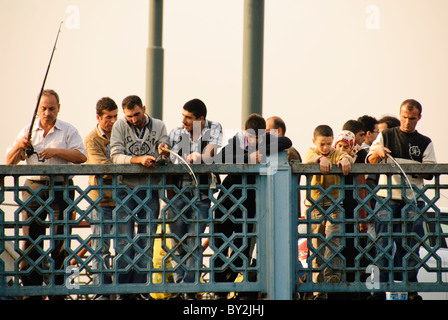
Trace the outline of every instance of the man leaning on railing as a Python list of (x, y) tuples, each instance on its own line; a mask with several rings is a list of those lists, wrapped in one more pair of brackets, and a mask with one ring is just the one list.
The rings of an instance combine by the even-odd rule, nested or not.
[[(110, 156), (110, 140), (112, 128), (117, 119), (118, 113), (118, 108), (114, 100), (108, 97), (103, 97), (96, 103), (96, 117), (98, 122), (94, 129), (88, 134), (84, 141), (88, 157), (87, 164), (112, 164), (112, 160)], [(113, 233), (113, 226), (110, 222), (113, 218), (113, 210), (116, 204), (113, 198), (113, 194), (112, 190), (104, 190), (100, 193), (95, 187), (88, 195), (94, 202), (101, 196), (102, 199), (99, 204), (99, 209), (92, 210), (92, 232), (96, 235), (92, 240), (91, 246), (94, 251), (101, 247), (101, 258), (95, 258), (92, 263), (93, 270), (102, 270), (101, 265), (110, 270), (110, 239), (104, 239), (101, 235)], [(101, 280), (101, 275), (97, 272), (92, 275), (94, 285), (98, 285), (103, 283), (108, 284), (112, 283), (112, 276), (107, 273), (102, 276), (104, 280)], [(97, 174), (89, 177), (89, 185), (96, 186), (100, 185)], [(102, 184), (112, 184), (112, 176), (108, 175), (103, 176)], [(106, 295), (96, 294), (93, 300), (108, 300), (110, 297)], [(103, 223), (108, 220), (110, 223)]]
[[(195, 208), (183, 197), (178, 196), (174, 202), (167, 210), (167, 215), (170, 220), (169, 227), (171, 232), (177, 236), (176, 247), (174, 254), (176, 258), (171, 260), (175, 267), (185, 259), (185, 266), (177, 267), (174, 277), (175, 283), (191, 283), (200, 280), (195, 277), (198, 272), (193, 271), (202, 268), (203, 254), (203, 248), (200, 242), (200, 236), (206, 229), (206, 221), (209, 217), (210, 201), (208, 189), (201, 190), (194, 201)], [(182, 116), (182, 126), (173, 129), (170, 134), (171, 152), (185, 158), (188, 163), (208, 163), (222, 143), (222, 128), (219, 122), (207, 120), (207, 107), (200, 99), (192, 99), (183, 105)], [(173, 182), (180, 190), (184, 186), (192, 184), (190, 175), (184, 174), (173, 178)], [(209, 181), (209, 174), (200, 174), (198, 180), (201, 185), (207, 185)], [(188, 300), (197, 298), (195, 293), (184, 293), (183, 298)], [(179, 159), (171, 154), (171, 159), (173, 163), (179, 164)], [(187, 193), (186, 197), (193, 201), (195, 195)]]
[[(366, 159), (367, 163), (377, 163), (383, 159), (389, 161), (394, 160), (400, 163), (435, 164), (436, 160), (433, 143), (431, 139), (417, 132), (416, 126), (422, 115), (422, 106), (418, 101), (410, 99), (404, 101), (400, 107), (400, 126), (382, 131), (373, 143)], [(400, 264), (388, 267), (402, 267), (402, 263), (408, 253), (405, 248), (412, 248), (418, 254), (419, 245), (415, 237), (405, 237), (405, 245), (398, 239), (392, 239), (395, 243), (396, 247), (394, 260), (383, 257), (387, 253), (390, 258), (392, 254), (393, 243), (390, 243), (391, 239), (385, 236), (388, 232), (391, 219), (405, 219), (409, 221), (409, 225), (404, 229), (400, 223), (394, 223), (392, 227), (394, 233), (400, 233), (410, 230), (419, 237), (423, 237), (423, 220), (419, 211), (424, 207), (424, 202), (416, 199), (410, 185), (405, 197), (412, 202), (411, 210), (406, 211), (407, 217), (402, 217), (402, 211), (409, 203), (403, 198), (401, 188), (393, 189), (391, 199), (387, 201), (387, 207), (378, 201), (376, 205), (377, 218), (375, 222), (375, 229), (378, 239), (378, 243), (383, 249), (392, 248), (386, 252), (377, 249), (377, 256), (383, 256), (378, 262), (380, 270), (380, 282), (392, 281), (389, 277), (389, 272), (380, 269), (388, 266), (388, 260)], [(417, 260), (409, 255), (407, 267), (414, 270), (407, 270), (407, 281), (417, 283)], [(424, 179), (432, 179), (432, 175), (413, 175), (408, 177), (410, 184), (422, 188)], [(392, 177), (392, 184), (401, 185), (401, 178), (398, 174)], [(378, 196), (385, 198), (389, 196), (387, 189), (379, 189)], [(409, 300), (422, 299), (416, 292), (410, 292), (408, 298)], [(381, 175), (379, 184), (387, 184), (387, 176)], [(384, 293), (377, 293), (372, 296), (378, 299), (385, 299)], [(405, 280), (401, 273), (396, 280)], [(392, 217), (388, 208), (392, 210)]]
[[(256, 242), (256, 238), (250, 238), (247, 234), (255, 233), (255, 224), (247, 222), (246, 228), (240, 223), (229, 217), (233, 216), (237, 220), (243, 218), (250, 220), (256, 218), (256, 190), (249, 188), (232, 188), (232, 186), (243, 184), (243, 177), (238, 174), (229, 174), (222, 182), (223, 187), (218, 195), (218, 200), (221, 205), (215, 211), (214, 233), (222, 233), (225, 237), (215, 237), (212, 245), (216, 248), (220, 248), (223, 253), (226, 246), (232, 246), (241, 250), (237, 258), (230, 257), (234, 266), (239, 267), (244, 265), (251, 266), (254, 245), (250, 244)], [(266, 123), (264, 118), (257, 114), (251, 114), (246, 121), (244, 131), (239, 132), (229, 140), (228, 144), (215, 156), (217, 160), (227, 164), (260, 163), (266, 163), (266, 157), (291, 147), (292, 143), (288, 137), (276, 136), (266, 132)], [(214, 266), (216, 270), (214, 276), (216, 282), (234, 282), (238, 273), (231, 265), (220, 271), (227, 263), (220, 257), (214, 260)], [(233, 210), (234, 203), (231, 198), (238, 199), (244, 198), (243, 206)], [(245, 234), (246, 239), (235, 237), (232, 241), (232, 245), (226, 244), (224, 238), (228, 239), (237, 234)], [(255, 184), (256, 175), (247, 175), (246, 185)], [(248, 293), (238, 293), (239, 297), (245, 299), (253, 299), (255, 295)], [(216, 292), (214, 296), (218, 299), (226, 299), (227, 292)], [(256, 274), (248, 272), (248, 281), (256, 281)], [(228, 196), (224, 190), (231, 190), (232, 197)], [(233, 256), (238, 255), (234, 251)]]
[[(132, 95), (125, 98), (122, 103), (123, 111), (126, 117), (117, 120), (113, 127), (111, 137), (111, 156), (115, 164), (138, 164), (148, 167), (155, 167), (157, 158), (162, 154), (167, 154), (163, 149), (168, 147), (169, 140), (165, 125), (161, 120), (147, 116), (141, 100), (138, 96)], [(132, 197), (128, 199), (128, 193), (123, 189), (118, 190), (118, 197), (120, 201), (126, 201), (123, 205), (127, 207), (132, 213), (130, 218), (128, 211), (123, 208), (118, 211), (118, 247), (122, 250), (121, 254), (134, 261), (139, 255), (136, 245), (141, 249), (150, 248), (148, 252), (133, 263), (142, 269), (148, 268), (151, 262), (153, 237), (149, 246), (146, 236), (156, 234), (157, 226), (156, 220), (159, 216), (159, 197), (158, 190), (150, 188), (149, 195), (147, 189), (138, 189), (148, 184), (147, 175), (121, 175), (119, 183), (131, 188)], [(117, 283), (147, 283), (147, 274), (143, 272), (138, 272), (136, 268), (129, 268), (128, 272), (119, 274)], [(138, 223), (137, 230), (138, 236), (142, 235), (137, 244), (128, 247), (129, 241), (136, 240), (134, 226), (134, 222), (149, 219), (151, 223)], [(123, 256), (117, 263), (119, 270), (127, 269), (130, 264)], [(134, 295), (120, 295), (116, 299), (135, 299)], [(151, 177), (150, 186), (159, 183), (157, 177)], [(138, 204), (140, 201), (144, 201), (150, 212)], [(132, 212), (139, 207), (138, 212)]]

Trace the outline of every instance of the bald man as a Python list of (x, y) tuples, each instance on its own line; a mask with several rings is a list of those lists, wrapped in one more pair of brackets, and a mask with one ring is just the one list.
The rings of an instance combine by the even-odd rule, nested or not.
[[(266, 120), (266, 131), (272, 133), (270, 134), (275, 134), (275, 130), (277, 130), (275, 135), (281, 136), (285, 136), (286, 128), (285, 122), (279, 117), (278, 116), (274, 116), (269, 118)], [(291, 164), (291, 161), (294, 160), (301, 162), (303, 162), (299, 153), (295, 148), (291, 146), (290, 148), (286, 149), (288, 162)]]

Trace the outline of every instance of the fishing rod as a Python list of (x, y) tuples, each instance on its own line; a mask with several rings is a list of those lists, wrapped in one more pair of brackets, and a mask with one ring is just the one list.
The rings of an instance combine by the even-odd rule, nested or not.
[(400, 165), (395, 159), (396, 158), (392, 157), (390, 153), (386, 152), (385, 151), (386, 156), (393, 161), (394, 164), (398, 167), (406, 181), (412, 193), (415, 204), (417, 207), (417, 201), (415, 195), (415, 193), (413, 189), (409, 179), (408, 178), (406, 174)]
[(59, 27), (58, 31), (54, 45), (51, 55), (49, 63), (47, 67), (47, 68), (42, 86), (38, 97), (36, 106), (33, 114), (27, 139), (30, 143), (30, 144), (26, 149), (25, 151), (28, 157), (34, 154), (35, 153), (34, 148), (31, 144), (32, 132), (38, 109), (41, 97), (42, 97), (45, 85), (49, 71), (53, 57), (56, 47), (60, 32), (61, 32), (61, 28), (63, 21), (61, 21)]

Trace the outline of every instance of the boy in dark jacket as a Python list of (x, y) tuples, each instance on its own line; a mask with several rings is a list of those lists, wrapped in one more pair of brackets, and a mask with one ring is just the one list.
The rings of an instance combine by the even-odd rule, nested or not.
[[(245, 269), (251, 265), (251, 257), (256, 238), (255, 222), (251, 222), (256, 216), (256, 190), (255, 185), (256, 175), (244, 175), (230, 174), (222, 182), (223, 189), (218, 193), (218, 200), (221, 204), (215, 212), (215, 221), (213, 225), (215, 237), (213, 245), (215, 253), (221, 252), (225, 257), (231, 244), (225, 243), (224, 239), (229, 239), (233, 233), (238, 234), (232, 242), (232, 247), (239, 249), (232, 251), (232, 255), (239, 255), (235, 258), (229, 257), (233, 264), (225, 270), (215, 271), (214, 278), (216, 282), (234, 282), (239, 272), (237, 269), (241, 268)], [(230, 139), (228, 144), (217, 155), (215, 159), (224, 163), (243, 164), (254, 163), (266, 163), (266, 156), (285, 150), (293, 145), (289, 138), (272, 135), (266, 132), (266, 123), (264, 118), (257, 114), (251, 114), (246, 122), (244, 131), (238, 133)], [(217, 257), (214, 261), (214, 269), (220, 269), (227, 262)], [(232, 198), (237, 199), (246, 198), (240, 206), (236, 206)], [(214, 293), (217, 299), (225, 298), (228, 293)], [(230, 193), (226, 193), (232, 186), (246, 183)], [(256, 281), (256, 274), (249, 273), (249, 281)], [(246, 194), (241, 193), (244, 188)], [(223, 237), (218, 236), (221, 232)]]

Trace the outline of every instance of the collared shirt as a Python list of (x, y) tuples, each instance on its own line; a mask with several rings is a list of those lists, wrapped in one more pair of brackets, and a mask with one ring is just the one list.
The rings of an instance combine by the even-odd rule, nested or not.
[(147, 140), (147, 135), (145, 136), (146, 132), (150, 133), (152, 129), (152, 123), (148, 115), (144, 114), (145, 118), (145, 122), (141, 129), (133, 125), (129, 122), (128, 123), (132, 127), (132, 131), (134, 135), (134, 139), (135, 143), (133, 147), (133, 150), (134, 154), (139, 155), (145, 155), (147, 151), (147, 147), (145, 145), (145, 140)]
[[(84, 143), (87, 153), (87, 159), (86, 164), (111, 164), (112, 160), (109, 155), (110, 146), (110, 142), (107, 136), (98, 124), (84, 139)], [(112, 190), (105, 190), (100, 191), (96, 188), (91, 188), (93, 189), (89, 192), (89, 196), (94, 202), (99, 198), (101, 193), (102, 198), (98, 205), (101, 207), (114, 207), (116, 204), (113, 198), (113, 194)], [(98, 175), (89, 175), (89, 186), (99, 186)], [(112, 175), (103, 175), (102, 185), (112, 185)]]
[[(194, 152), (197, 152), (203, 154), (205, 146), (209, 144), (214, 144), (219, 148), (222, 144), (222, 139), (223, 135), (222, 130), (222, 126), (217, 122), (208, 121), (206, 118), (203, 128), (199, 137), (197, 140), (193, 140), (190, 133), (182, 127), (178, 127), (172, 130), (169, 135), (171, 148), (172, 152), (177, 154), (183, 157), (185, 153), (188, 155)], [(191, 184), (190, 176), (187, 174), (182, 176), (181, 186)], [(170, 158), (173, 163), (179, 164), (180, 160), (171, 154)], [(201, 193), (201, 199), (207, 198), (206, 194)]]
[(369, 151), (371, 146), (369, 145), (364, 142), (363, 142), (361, 146), (364, 150), (365, 148), (368, 153)]
[(141, 141), (143, 138), (147, 129), (149, 129), (150, 132), (151, 130), (151, 126), (150, 119), (148, 115), (144, 114), (145, 119), (145, 123), (143, 125), (141, 129), (131, 124), (130, 124), (134, 130), (135, 136), (136, 139)]
[[(125, 118), (119, 118), (115, 123), (112, 129), (110, 142), (111, 146), (111, 156), (113, 163), (120, 164), (130, 164), (133, 157), (147, 155), (152, 156), (157, 159), (159, 155), (158, 151), (158, 147), (161, 143), (165, 143), (169, 145), (169, 139), (164, 122), (151, 117), (147, 117), (147, 122), (144, 127), (146, 127), (142, 139), (138, 139), (133, 125), (128, 122)], [(119, 178), (119, 182), (129, 187), (134, 188), (138, 186), (147, 184), (147, 176), (138, 174), (124, 174)], [(155, 175), (151, 180), (152, 185), (160, 182), (160, 176)]]
[[(240, 135), (238, 136), (240, 140), (244, 139), (244, 150), (248, 150), (249, 148), (249, 143), (247, 135), (242, 131), (241, 130), (238, 134)], [(258, 144), (257, 148), (259, 145), (263, 145), (264, 141), (264, 136), (261, 136), (261, 137), (257, 144)]]
[[(190, 154), (194, 152), (203, 153), (203, 144), (214, 144), (221, 148), (223, 135), (222, 131), (222, 127), (219, 122), (212, 121), (208, 121), (206, 118), (204, 126), (198, 139), (197, 140), (193, 140), (190, 133), (182, 127), (175, 128), (171, 131), (169, 137), (170, 139), (171, 151), (182, 156), (185, 154)], [(170, 156), (172, 163), (179, 163), (179, 160), (173, 156)]]
[[(98, 123), (97, 127), (103, 138), (104, 138), (109, 141), (110, 141), (109, 137), (106, 134), (99, 124)], [(110, 143), (106, 145), (106, 157), (109, 158), (110, 158), (110, 152), (111, 146), (110, 148)]]
[[(83, 154), (87, 156), (87, 154), (83, 144), (83, 141), (77, 129), (72, 125), (64, 121), (57, 119), (53, 127), (44, 138), (44, 130), (38, 121), (37, 124), (33, 129), (31, 141), (35, 152), (39, 153), (48, 148), (59, 148), (79, 151)], [(39, 165), (43, 164), (47, 165), (70, 164), (71, 162), (65, 160), (57, 157), (47, 159), (43, 162), (38, 161), (37, 154), (33, 154), (32, 156), (26, 158), (26, 164)], [(16, 140), (14, 141), (14, 145), (21, 139), (29, 133), (29, 126), (27, 126), (21, 130), (17, 136)]]

